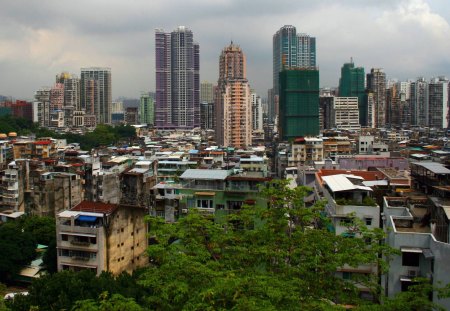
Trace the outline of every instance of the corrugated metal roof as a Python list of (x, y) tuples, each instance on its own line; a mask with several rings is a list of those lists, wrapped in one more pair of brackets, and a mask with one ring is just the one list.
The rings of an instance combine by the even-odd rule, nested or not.
[(193, 179), (214, 180), (225, 180), (229, 173), (225, 170), (221, 170), (197, 169), (188, 169), (179, 177), (182, 179)]
[(434, 162), (424, 162), (420, 163), (413, 163), (424, 168), (434, 173), (435, 174), (450, 174), (450, 170), (440, 163)]
[(322, 178), (323, 180), (329, 187), (333, 192), (345, 191), (354, 190), (360, 190), (371, 191), (373, 190), (369, 187), (363, 186), (353, 184), (349, 179), (349, 177), (352, 178), (354, 177), (352, 175), (338, 174), (340, 175), (336, 175), (324, 176)]

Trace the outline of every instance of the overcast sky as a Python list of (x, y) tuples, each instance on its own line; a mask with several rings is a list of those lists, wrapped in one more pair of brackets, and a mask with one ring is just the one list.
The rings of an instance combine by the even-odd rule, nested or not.
[(307, 33), (317, 38), (317, 57), (322, 87), (337, 86), (342, 64), (352, 57), (356, 65), (365, 67), (367, 72), (373, 67), (383, 67), (389, 78), (404, 80), (420, 76), (429, 77), (443, 75), (450, 76), (450, 0), (202, 0), (96, 0), (58, 1), (2, 0), (0, 8), (0, 94), (29, 99), (40, 86), (52, 86), (56, 74), (66, 70), (79, 76), (81, 67), (99, 66), (110, 67), (112, 71), (113, 99), (119, 96), (138, 97), (141, 91), (155, 90), (154, 28), (162, 28), (169, 32), (181, 24), (193, 30), (195, 40), (200, 44), (201, 81), (216, 82), (218, 77), (218, 59), (221, 51), (231, 40), (240, 45), (247, 57), (247, 72), (250, 83), (264, 98), (272, 83), (272, 36), (282, 26), (288, 24), (295, 26), (298, 32)]

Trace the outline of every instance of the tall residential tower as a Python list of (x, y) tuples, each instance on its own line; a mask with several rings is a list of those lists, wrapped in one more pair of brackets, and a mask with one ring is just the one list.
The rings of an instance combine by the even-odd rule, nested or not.
[(223, 49), (220, 58), (219, 78), (216, 99), (216, 140), (219, 145), (226, 146), (230, 146), (240, 148), (244, 148), (252, 144), (252, 118), (251, 93), (248, 81), (246, 77), (246, 62), (244, 54), (240, 47), (232, 43)]
[(155, 120), (156, 127), (162, 129), (190, 129), (200, 126), (200, 110), (199, 49), (199, 45), (193, 41), (193, 32), (182, 25), (170, 33), (166, 33), (161, 29), (156, 29), (155, 33), (156, 87)]

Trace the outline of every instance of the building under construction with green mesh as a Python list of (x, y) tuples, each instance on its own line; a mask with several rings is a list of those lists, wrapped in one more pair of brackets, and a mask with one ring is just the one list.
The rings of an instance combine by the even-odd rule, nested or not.
[(279, 81), (280, 85), (279, 104), (279, 138), (284, 141), (288, 141), (296, 138), (300, 136), (315, 136), (319, 134), (319, 73), (318, 69), (311, 67), (306, 68), (286, 69), (280, 72)]

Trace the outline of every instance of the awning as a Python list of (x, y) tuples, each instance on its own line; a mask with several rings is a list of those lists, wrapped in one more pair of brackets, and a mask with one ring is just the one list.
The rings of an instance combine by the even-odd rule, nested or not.
[(402, 247), (401, 250), (401, 252), (418, 253), (423, 253), (423, 249), (422, 248), (406, 247)]
[(66, 235), (76, 236), (89, 237), (96, 237), (96, 235), (92, 234), (79, 233), (69, 232), (60, 232), (61, 235), (65, 234)]
[(215, 196), (215, 192), (195, 192), (194, 194), (198, 196)]
[(76, 219), (80, 221), (90, 222), (94, 222), (98, 219), (96, 218), (98, 217), (92, 216), (81, 215)]

